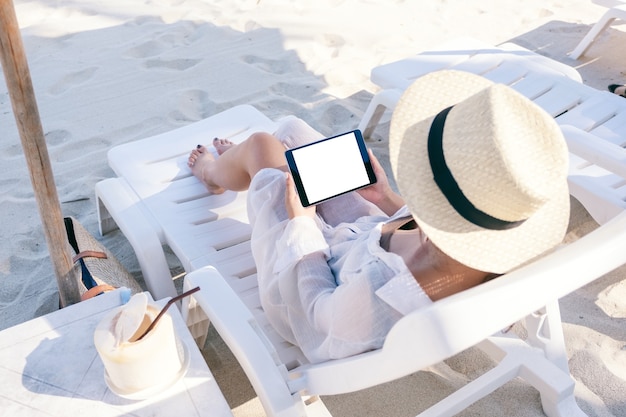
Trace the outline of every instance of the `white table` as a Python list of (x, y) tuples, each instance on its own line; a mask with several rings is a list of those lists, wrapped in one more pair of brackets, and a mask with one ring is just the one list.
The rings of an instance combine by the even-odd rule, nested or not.
[(108, 389), (104, 380), (104, 367), (93, 344), (93, 336), (96, 325), (107, 312), (121, 304), (120, 290), (108, 293), (13, 327), (0, 332), (0, 408), (2, 415), (17, 417), (57, 416), (62, 417), (83, 415), (92, 417), (129, 415), (134, 416), (208, 416), (213, 417), (232, 416), (230, 409), (177, 309), (173, 305), (168, 311), (172, 315), (178, 335), (185, 344), (190, 355), (190, 364), (184, 378), (165, 391), (149, 399), (138, 401), (119, 397)]

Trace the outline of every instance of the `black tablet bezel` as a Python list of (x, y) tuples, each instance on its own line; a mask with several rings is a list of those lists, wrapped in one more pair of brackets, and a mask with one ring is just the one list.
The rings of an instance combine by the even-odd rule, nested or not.
[[(289, 168), (291, 172), (296, 188), (302, 204), (305, 207), (318, 204), (336, 197), (368, 186), (376, 183), (376, 179), (371, 162), (361, 131), (357, 130), (349, 131), (295, 148), (286, 151), (285, 154)], [(359, 149), (362, 162), (368, 177), (368, 183), (358, 187), (346, 190), (324, 198), (318, 201), (310, 202), (307, 196), (305, 188), (303, 183), (295, 160), (293, 154), (294, 151), (338, 138), (349, 134), (353, 134)], [(320, 161), (320, 166), (323, 170), (324, 161)]]

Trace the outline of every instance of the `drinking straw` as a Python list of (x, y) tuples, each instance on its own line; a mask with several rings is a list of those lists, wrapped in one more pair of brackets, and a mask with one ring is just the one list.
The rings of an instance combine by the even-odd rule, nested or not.
[(175, 297), (171, 298), (161, 310), (154, 320), (140, 337), (135, 340), (140, 340), (155, 327), (160, 318), (161, 318), (171, 305), (185, 297), (186, 297), (200, 290), (200, 287), (196, 287)]

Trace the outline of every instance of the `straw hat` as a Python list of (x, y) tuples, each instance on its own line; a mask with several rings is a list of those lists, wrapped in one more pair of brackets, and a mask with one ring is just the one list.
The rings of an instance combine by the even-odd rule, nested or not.
[[(417, 223), (432, 242), (445, 253), (463, 264), (485, 272), (504, 273), (532, 259), (561, 242), (569, 222), (568, 153), (562, 133), (553, 119), (535, 104), (510, 88), (469, 73), (447, 70), (429, 74), (416, 80), (402, 96), (393, 114), (390, 130), (390, 161), (399, 190)], [(451, 107), (447, 116), (443, 110)]]

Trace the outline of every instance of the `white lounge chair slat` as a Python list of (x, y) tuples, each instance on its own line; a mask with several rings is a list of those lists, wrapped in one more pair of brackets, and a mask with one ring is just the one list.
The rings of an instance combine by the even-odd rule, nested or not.
[(222, 275), (229, 277), (235, 277), (242, 278), (256, 273), (256, 267), (251, 252), (249, 240), (235, 245), (222, 250), (208, 253), (191, 261), (192, 270), (208, 265), (212, 265), (216, 266)]
[(617, 145), (622, 148), (626, 147), (626, 135), (622, 132), (626, 132), (626, 110), (620, 109), (617, 114), (603, 124), (596, 127), (589, 132), (594, 135)]

